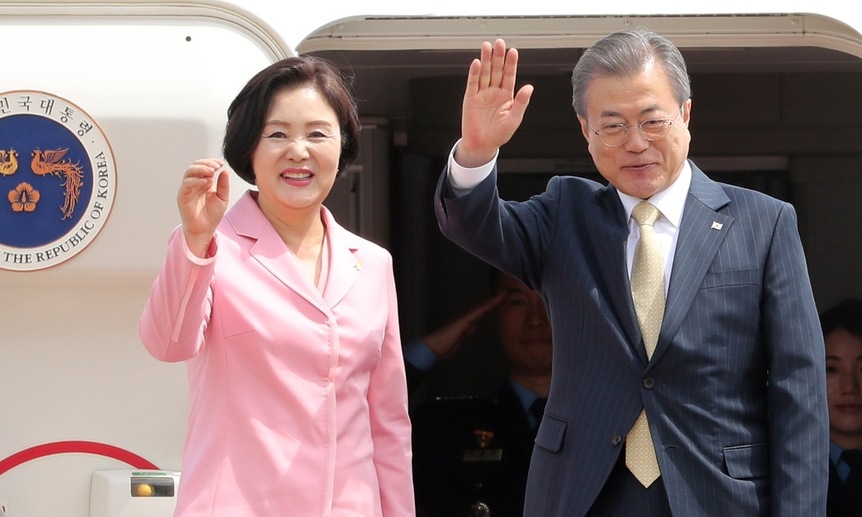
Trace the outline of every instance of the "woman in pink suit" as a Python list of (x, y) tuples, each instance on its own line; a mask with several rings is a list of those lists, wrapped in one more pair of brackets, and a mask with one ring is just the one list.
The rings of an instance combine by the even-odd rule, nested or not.
[(228, 175), (220, 159), (198, 159), (186, 170), (177, 198), (182, 223), (170, 236), (166, 258), (141, 318), (140, 335), (148, 351), (160, 361), (186, 361), (192, 401), (176, 517), (401, 517), (414, 515), (409, 420), (392, 263), (388, 251), (341, 228), (322, 204), (338, 175), (357, 154), (358, 121), (353, 100), (341, 74), (325, 62), (310, 56), (278, 61), (252, 78), (229, 107), (223, 155), (233, 170), (257, 189), (247, 191), (228, 211)]

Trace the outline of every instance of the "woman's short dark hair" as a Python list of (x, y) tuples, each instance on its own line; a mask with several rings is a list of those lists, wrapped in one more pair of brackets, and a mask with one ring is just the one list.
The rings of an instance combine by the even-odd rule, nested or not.
[(342, 148), (338, 165), (338, 174), (342, 174), (358, 154), (360, 124), (354, 99), (350, 90), (352, 78), (324, 59), (312, 56), (299, 56), (284, 59), (270, 65), (251, 78), (229, 106), (227, 114), (228, 118), (223, 146), (223, 155), (233, 170), (248, 183), (255, 184), (255, 175), (252, 162), (252, 156), (260, 140), (266, 118), (275, 95), (282, 91), (310, 85), (323, 97), (336, 114), (340, 127)]
[(839, 329), (843, 329), (855, 337), (862, 339), (862, 299), (850, 298), (842, 301), (824, 312), (820, 317), (821, 326), (824, 337), (826, 337), (832, 332)]

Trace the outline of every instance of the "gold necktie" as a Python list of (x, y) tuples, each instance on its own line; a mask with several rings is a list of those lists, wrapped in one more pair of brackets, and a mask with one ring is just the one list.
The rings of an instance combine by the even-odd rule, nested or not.
[[(651, 358), (655, 348), (662, 322), (665, 305), (664, 276), (664, 260), (654, 232), (653, 224), (660, 214), (656, 206), (644, 201), (635, 206), (632, 212), (632, 216), (640, 227), (640, 235), (635, 251), (631, 279), (632, 296), (646, 351), (647, 357)], [(659, 476), (660, 472), (645, 412), (643, 409), (628, 434), (626, 444), (626, 465), (632, 473), (645, 487), (649, 487)]]

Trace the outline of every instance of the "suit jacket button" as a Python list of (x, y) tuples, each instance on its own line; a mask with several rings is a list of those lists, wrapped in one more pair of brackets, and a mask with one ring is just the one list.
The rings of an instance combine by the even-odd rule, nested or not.
[(611, 442), (614, 447), (619, 446), (622, 442), (622, 437), (619, 435), (617, 435), (613, 437)]
[(646, 389), (650, 389), (654, 388), (655, 384), (655, 380), (651, 377), (646, 377), (648, 378), (643, 379), (642, 386)]

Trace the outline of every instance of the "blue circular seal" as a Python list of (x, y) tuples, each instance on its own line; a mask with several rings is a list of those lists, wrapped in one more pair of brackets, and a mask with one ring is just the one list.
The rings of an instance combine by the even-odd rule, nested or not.
[(106, 137), (96, 122), (79, 107), (64, 99), (41, 91), (13, 91), (0, 94), (0, 268), (18, 271), (32, 271), (57, 265), (80, 253), (101, 231), (112, 209), (116, 191), (116, 172), (114, 158)]

